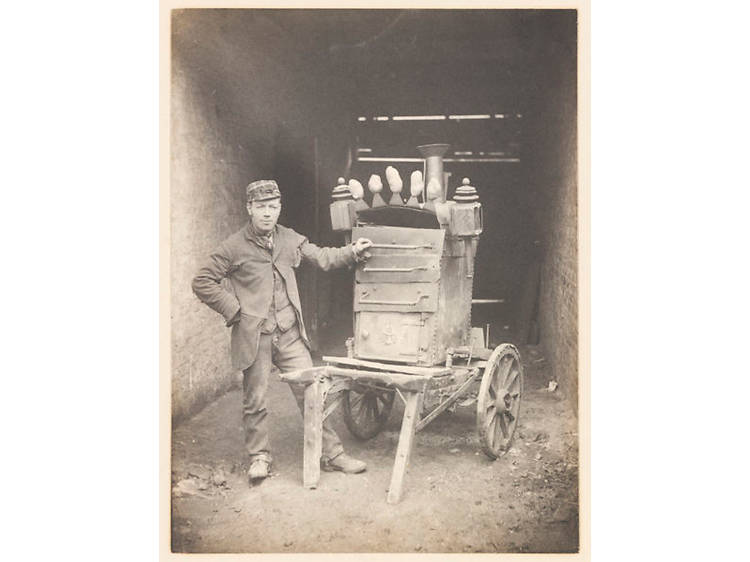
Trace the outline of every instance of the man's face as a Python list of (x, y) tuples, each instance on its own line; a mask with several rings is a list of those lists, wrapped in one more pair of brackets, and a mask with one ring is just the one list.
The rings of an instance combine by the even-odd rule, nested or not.
[(257, 232), (265, 234), (271, 231), (277, 223), (281, 209), (281, 203), (279, 198), (260, 201), (253, 201), (247, 205), (248, 212), (252, 223)]

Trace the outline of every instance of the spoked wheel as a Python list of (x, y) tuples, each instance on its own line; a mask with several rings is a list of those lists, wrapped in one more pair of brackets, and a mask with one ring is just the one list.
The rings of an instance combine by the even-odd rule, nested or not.
[(370, 439), (379, 433), (386, 424), (394, 403), (395, 393), (392, 389), (378, 387), (357, 385), (350, 390), (344, 390), (342, 403), (344, 420), (349, 431), (357, 438), (363, 440)]
[(502, 344), (494, 350), (486, 364), (480, 387), (477, 404), (477, 428), (482, 449), (488, 457), (494, 460), (509, 450), (518, 420), (523, 386), (523, 375), (520, 357), (516, 347), (510, 344)]

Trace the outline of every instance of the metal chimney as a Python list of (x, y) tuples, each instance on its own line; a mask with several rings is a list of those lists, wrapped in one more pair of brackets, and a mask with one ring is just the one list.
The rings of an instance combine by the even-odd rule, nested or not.
[(424, 182), (425, 186), (429, 185), (431, 179), (435, 178), (441, 187), (441, 202), (446, 202), (447, 188), (445, 184), (445, 179), (443, 165), (443, 156), (450, 146), (449, 144), (429, 144), (416, 147), (425, 159), (425, 175)]

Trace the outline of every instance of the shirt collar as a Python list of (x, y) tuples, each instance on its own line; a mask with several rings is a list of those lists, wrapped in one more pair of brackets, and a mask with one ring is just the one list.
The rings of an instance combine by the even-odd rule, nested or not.
[(264, 243), (264, 239), (268, 239), (273, 240), (273, 238), (277, 228), (276, 224), (273, 230), (266, 235), (263, 235), (257, 232), (252, 223), (252, 221), (249, 221), (246, 228), (245, 233), (246, 238), (251, 241), (263, 248), (267, 248), (266, 244)]

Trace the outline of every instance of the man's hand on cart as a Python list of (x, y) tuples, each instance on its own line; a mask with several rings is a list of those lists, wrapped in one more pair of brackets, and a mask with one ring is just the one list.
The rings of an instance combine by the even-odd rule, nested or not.
[(370, 247), (372, 246), (372, 241), (366, 238), (358, 238), (352, 245), (353, 249), (358, 261), (365, 261), (371, 257), (371, 253), (366, 251)]

